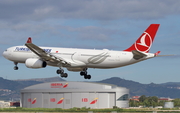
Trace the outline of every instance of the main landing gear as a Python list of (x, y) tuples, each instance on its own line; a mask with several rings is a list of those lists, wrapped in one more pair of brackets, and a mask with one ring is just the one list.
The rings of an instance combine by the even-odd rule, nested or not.
[[(68, 76), (68, 74), (63, 72), (65, 71), (61, 68), (56, 71), (56, 72), (58, 75), (59, 73), (62, 78), (64, 77), (65, 78), (69, 77)], [(91, 75), (88, 75), (87, 73), (87, 69), (85, 69), (79, 73), (81, 74), (79, 75), (84, 76), (85, 79), (91, 79)]]
[(88, 75), (87, 72), (87, 68), (82, 71), (80, 73), (81, 76), (84, 76), (84, 79), (91, 79), (91, 75)]
[(60, 68), (60, 70), (59, 68), (56, 72), (58, 75), (59, 73), (61, 77), (67, 78), (68, 76), (68, 74), (63, 72), (65, 71), (64, 70)]
[(14, 62), (15, 66), (14, 65), (14, 70), (18, 70), (18, 65), (17, 67), (18, 62)]

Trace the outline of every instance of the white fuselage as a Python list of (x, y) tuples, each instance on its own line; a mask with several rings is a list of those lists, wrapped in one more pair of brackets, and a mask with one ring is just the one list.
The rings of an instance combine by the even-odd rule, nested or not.
[[(102, 50), (88, 49), (77, 49), (67, 48), (47, 47), (39, 47), (41, 48), (48, 53), (49, 53), (57, 57), (60, 57), (67, 61), (71, 63), (71, 66), (69, 67), (65, 67), (70, 69), (73, 68), (100, 68), (104, 69), (111, 68), (115, 68), (124, 66), (128, 65), (144, 60), (155, 57), (154, 56), (154, 54), (150, 53), (143, 53), (147, 55), (147, 56), (139, 60), (135, 60), (133, 57), (133, 53), (132, 52), (122, 51), (111, 51), (106, 49)], [(4, 51), (3, 55), (5, 58), (14, 62), (21, 63), (25, 63), (25, 61), (29, 58), (39, 58), (40, 60), (40, 57), (38, 56), (30, 50), (25, 46), (15, 46), (10, 48), (9, 48), (5, 51)], [(57, 67), (59, 66), (55, 63), (51, 63), (47, 61), (47, 64), (51, 66), (55, 66)]]

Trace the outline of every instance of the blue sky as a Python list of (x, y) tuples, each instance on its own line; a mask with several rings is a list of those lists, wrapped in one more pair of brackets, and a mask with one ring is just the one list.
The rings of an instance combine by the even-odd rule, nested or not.
[[(49, 0), (33, 0), (29, 1), (21, 0), (0, 0), (0, 50), (1, 54), (6, 48), (17, 45), (24, 45), (28, 37), (32, 37), (34, 44), (41, 46), (48, 46), (59, 47), (99, 49), (120, 50), (126, 49), (134, 43), (135, 41), (148, 26), (153, 23), (161, 24), (150, 52), (154, 53), (160, 50), (162, 55), (174, 54), (176, 56), (159, 57), (143, 61), (139, 63), (124, 67), (113, 69), (88, 69), (88, 73), (92, 75), (92, 80), (85, 80), (76, 72), (70, 72), (66, 70), (70, 76), (64, 80), (73, 81), (96, 81), (112, 77), (119, 77), (127, 80), (131, 80), (146, 84), (151, 83), (180, 82), (180, 27), (180, 0), (153, 0), (149, 1), (141, 0), (112, 0), (88, 0), (53, 0), (53, 2)], [(32, 69), (26, 68), (24, 64), (18, 64), (19, 70), (17, 71), (13, 70), (14, 64), (1, 56), (0, 57), (1, 66), (0, 73), (1, 77), (13, 80), (16, 79), (43, 78), (59, 76), (56, 73), (57, 67), (51, 67), (49, 66), (44, 69)]]

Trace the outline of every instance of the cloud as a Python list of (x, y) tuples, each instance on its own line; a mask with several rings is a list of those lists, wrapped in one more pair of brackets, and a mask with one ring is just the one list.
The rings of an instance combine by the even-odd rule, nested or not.
[[(0, 38), (2, 41), (0, 42), (1, 44), (6, 43), (13, 38), (14, 40), (18, 40), (25, 39), (30, 36), (35, 37), (41, 37), (43, 36), (51, 38), (60, 37), (65, 39), (69, 39), (88, 40), (107, 41), (110, 39), (112, 40), (112, 37), (116, 35), (119, 35), (121, 32), (116, 29), (106, 28), (101, 27), (97, 26), (82, 26), (76, 27), (64, 25), (62, 25), (58, 23), (54, 25), (51, 24), (51, 22), (46, 22), (42, 21), (44, 22), (28, 22), (22, 23), (24, 22), (13, 24), (0, 22), (1, 26), (0, 27)], [(6, 37), (6, 40), (2, 40), (5, 39)]]
[(86, 27), (72, 28), (73, 27), (66, 29), (71, 32), (76, 32), (78, 33), (77, 36), (78, 37), (82, 39), (87, 40), (87, 39), (90, 40), (98, 40), (105, 41), (109, 40), (110, 37), (115, 34), (118, 34), (118, 31), (117, 30), (109, 29), (101, 27), (93, 26), (84, 26)]
[[(1, 41), (0, 44), (5, 44), (19, 40), (26, 40), (30, 35), (34, 38), (38, 37), (39, 38), (44, 37), (61, 39), (61, 41), (76, 41), (84, 41), (88, 42), (93, 41), (103, 42), (101, 43), (107, 42), (110, 40), (115, 42), (119, 41), (119, 37), (128, 37), (124, 35), (130, 34), (127, 31), (128, 27), (123, 26), (123, 25), (113, 21), (107, 21), (110, 20), (116, 20), (125, 18), (134, 19), (155, 19), (165, 17), (168, 15), (172, 15), (179, 14), (180, 10), (179, 5), (180, 1), (176, 0), (172, 1), (164, 0), (153, 0), (149, 1), (141, 0), (114, 0), (113, 2), (109, 0), (76, 0), (78, 1), (70, 0), (55, 0), (52, 2), (48, 0), (39, 0), (37, 1), (33, 0), (29, 1), (19, 0), (14, 1), (10, 0), (0, 0), (0, 37)], [(81, 20), (85, 22), (80, 23)], [(71, 22), (70, 25), (66, 23)], [(78, 21), (76, 24), (76, 19)], [(125, 41), (126, 39), (121, 40)]]
[(180, 14), (180, 6), (179, 8), (180, 1), (178, 0), (170, 0), (172, 1), (166, 0), (153, 0), (149, 1), (145, 0), (113, 0), (113, 2), (110, 0), (76, 0), (78, 1), (70, 0), (54, 0), (53, 2), (48, 0), (33, 0), (29, 1), (19, 0), (14, 1), (10, 0), (1, 0), (0, 3), (0, 20), (3, 21), (19, 22), (24, 21), (30, 20), (33, 21), (40, 21), (45, 19), (52, 18), (61, 19), (59, 18), (68, 19), (82, 19), (103, 20), (115, 20), (124, 18), (137, 19), (157, 19), (165, 17), (169, 15), (173, 15)]

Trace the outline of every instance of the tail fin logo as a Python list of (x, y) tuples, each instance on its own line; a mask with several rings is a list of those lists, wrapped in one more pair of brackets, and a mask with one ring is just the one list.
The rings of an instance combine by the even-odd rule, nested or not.
[(143, 52), (148, 52), (150, 50), (152, 43), (152, 39), (150, 35), (146, 32), (144, 32), (141, 37), (142, 38), (138, 38), (140, 39), (136, 41), (135, 46), (136, 50)]

